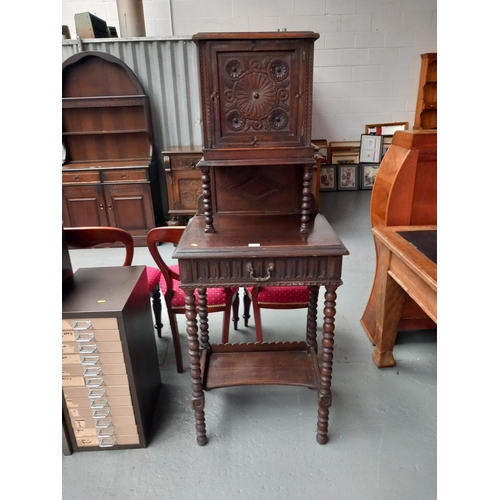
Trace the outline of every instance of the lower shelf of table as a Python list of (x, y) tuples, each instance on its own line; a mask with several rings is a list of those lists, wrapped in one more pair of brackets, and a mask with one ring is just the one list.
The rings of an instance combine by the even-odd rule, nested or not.
[(201, 368), (204, 390), (219, 388), (246, 385), (293, 385), (307, 387), (313, 389), (319, 388), (319, 369), (316, 351), (304, 342), (280, 342), (276, 343), (222, 344), (212, 345), (210, 350), (202, 350), (201, 359)]

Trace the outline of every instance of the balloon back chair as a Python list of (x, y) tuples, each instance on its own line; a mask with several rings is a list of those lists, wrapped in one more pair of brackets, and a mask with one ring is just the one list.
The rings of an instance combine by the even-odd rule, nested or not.
[[(185, 315), (185, 295), (180, 286), (178, 265), (167, 265), (159, 250), (159, 243), (171, 243), (176, 245), (181, 239), (185, 226), (166, 226), (151, 229), (147, 235), (147, 245), (154, 260), (162, 274), (161, 285), (164, 295), (169, 317), (177, 363), (178, 373), (183, 371), (179, 333), (176, 315)], [(237, 329), (239, 301), (238, 288), (207, 288), (207, 313), (223, 312), (222, 343), (228, 343), (229, 329), (232, 307), (233, 315), (234, 329)], [(198, 310), (198, 294), (196, 289), (195, 294), (196, 304)]]

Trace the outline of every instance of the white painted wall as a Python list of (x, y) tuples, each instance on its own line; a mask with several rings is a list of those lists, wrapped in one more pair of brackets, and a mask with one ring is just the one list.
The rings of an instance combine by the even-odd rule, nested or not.
[[(147, 37), (189, 36), (202, 31), (274, 31), (285, 28), (289, 31), (311, 30), (321, 34), (315, 45), (313, 125), (313, 138), (332, 140), (357, 140), (364, 131), (365, 124), (408, 120), (411, 129), (413, 125), (420, 68), (420, 54), (437, 51), (437, 0), (143, 0)], [(91, 12), (119, 30), (116, 2), (107, 0), (62, 0), (62, 23), (69, 26), (72, 37), (76, 37), (74, 14), (82, 12)]]

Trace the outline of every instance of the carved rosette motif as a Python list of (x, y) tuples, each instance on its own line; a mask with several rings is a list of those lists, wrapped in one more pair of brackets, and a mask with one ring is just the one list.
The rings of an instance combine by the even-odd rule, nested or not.
[(264, 130), (268, 131), (285, 129), (289, 123), (289, 107), (288, 103), (290, 94), (289, 89), (290, 81), (288, 77), (290, 70), (287, 62), (278, 58), (268, 58), (264, 60), (255, 60), (245, 61), (234, 58), (226, 62), (224, 69), (224, 77), (226, 88), (224, 95), (225, 103), (226, 122), (229, 129), (235, 132), (253, 130), (257, 131)]

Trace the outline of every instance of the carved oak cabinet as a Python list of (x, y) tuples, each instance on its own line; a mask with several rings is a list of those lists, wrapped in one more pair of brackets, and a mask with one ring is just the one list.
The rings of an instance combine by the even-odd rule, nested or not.
[(62, 169), (62, 209), (63, 222), (66, 227), (85, 226), (115, 226), (126, 230), (132, 234), (135, 245), (145, 245), (145, 236), (152, 227), (163, 224), (163, 213), (157, 163), (154, 154), (154, 144), (149, 102), (136, 75), (119, 59), (111, 55), (95, 51), (88, 51), (71, 56), (63, 63), (62, 84), (62, 139), (65, 152)]
[[(200, 33), (192, 37), (198, 46), (204, 137), (203, 157), (197, 165), (201, 171), (203, 212), (190, 220), (173, 255), (179, 262), (180, 282), (186, 296), (186, 316), (192, 387), (192, 403), (195, 415), (198, 445), (207, 444), (204, 408), (204, 391), (223, 387), (258, 384), (297, 385), (318, 391), (317, 442), (323, 445), (328, 441), (328, 416), (330, 407), (336, 289), (341, 283), (342, 258), (349, 253), (323, 215), (317, 212), (311, 185), (312, 169), (316, 164), (311, 137), (313, 57), (314, 42), (319, 35), (312, 32), (262, 32), (258, 33)], [(308, 285), (310, 292), (307, 331), (298, 333), (286, 342), (266, 342), (242, 344), (211, 344), (209, 335), (206, 295), (206, 288), (226, 286)], [(317, 304), (320, 285), (326, 288), (321, 351), (318, 355), (317, 328)], [(198, 305), (195, 300), (195, 288), (198, 292)]]

